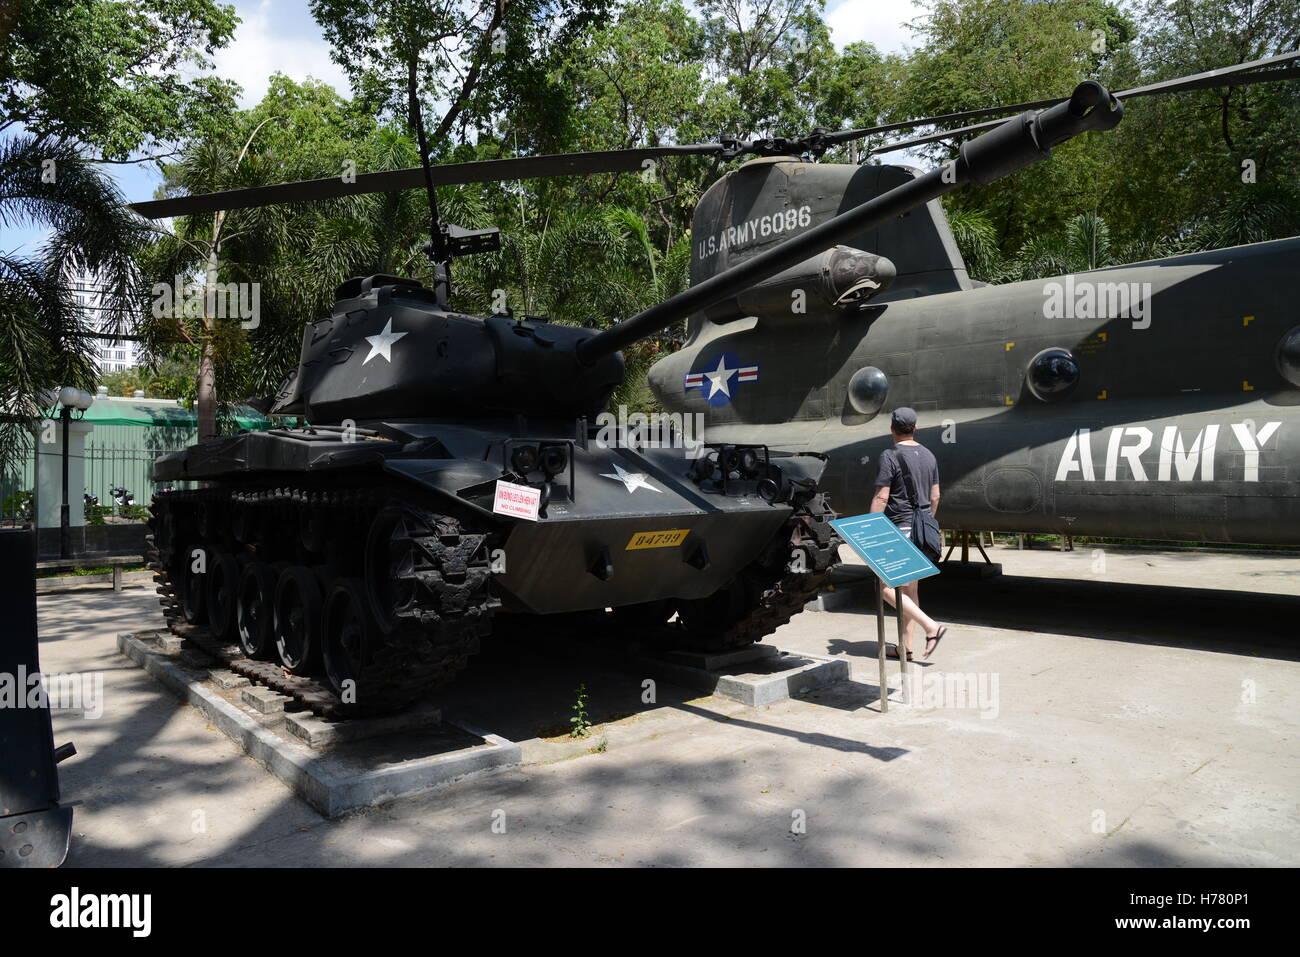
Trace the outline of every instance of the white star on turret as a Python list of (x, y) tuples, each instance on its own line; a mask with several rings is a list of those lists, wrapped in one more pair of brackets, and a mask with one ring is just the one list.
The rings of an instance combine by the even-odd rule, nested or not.
[(717, 368), (713, 371), (707, 371), (703, 374), (711, 381), (711, 387), (707, 397), (711, 398), (719, 391), (730, 398), (728, 379), (738, 370), (725, 368), (725, 356), (720, 358)]
[(648, 483), (646, 473), (635, 473), (626, 471), (616, 463), (611, 463), (617, 474), (607, 473), (601, 473), (602, 477), (610, 478), (614, 480), (623, 482), (628, 492), (632, 493), (638, 488), (644, 487), (659, 494), (663, 491)]
[(388, 319), (383, 332), (378, 335), (364, 337), (371, 347), (371, 351), (363, 361), (363, 366), (376, 356), (380, 356), (391, 363), (391, 349), (393, 344), (409, 333), (404, 332), (392, 333), (392, 320)]

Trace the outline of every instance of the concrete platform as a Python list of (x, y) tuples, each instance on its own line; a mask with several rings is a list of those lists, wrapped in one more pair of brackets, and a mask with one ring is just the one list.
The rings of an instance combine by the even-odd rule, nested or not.
[(660, 656), (649, 654), (636, 655), (632, 660), (656, 677), (733, 700), (752, 707), (761, 707), (849, 679), (849, 667), (846, 661), (822, 655), (797, 654), (762, 644), (724, 653), (702, 653), (671, 651)]
[(395, 717), (333, 723), (307, 713), (286, 713), (284, 707), (291, 699), (259, 686), (212, 679), (201, 654), (188, 649), (177, 653), (168, 650), (155, 632), (117, 635), (118, 650), (170, 691), (199, 711), (217, 729), (326, 818), (424, 793), (462, 779), (519, 765), (520, 747), (499, 736), (441, 723), (439, 710), (426, 707)]
[(649, 648), (636, 641), (610, 636), (551, 637), (547, 643), (553, 653), (560, 657), (581, 657), (644, 679), (648, 678), (735, 701), (751, 707), (761, 707), (848, 679), (847, 662), (829, 656), (785, 651), (773, 645), (760, 643), (729, 651), (705, 653)]

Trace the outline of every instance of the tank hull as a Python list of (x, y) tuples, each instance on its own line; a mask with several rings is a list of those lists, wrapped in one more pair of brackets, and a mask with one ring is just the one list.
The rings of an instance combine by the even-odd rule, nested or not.
[[(347, 674), (367, 674), (369, 708), (391, 711), (463, 667), (496, 612), (544, 616), (625, 611), (621, 624), (657, 630), (684, 646), (732, 647), (758, 640), (795, 614), (816, 591), (836, 557), (829, 505), (814, 492), (823, 458), (750, 449), (751, 466), (708, 479), (698, 469), (707, 448), (663, 447), (587, 428), (585, 421), (452, 421), (412, 419), (269, 430), (216, 439), (157, 459), (155, 481), (201, 483), (198, 490), (164, 493), (156, 500), (153, 555), (164, 601), (175, 622), (206, 627), (219, 639), (232, 640), (302, 676), (321, 669), (341, 697)], [(500, 487), (534, 494), (534, 513), (523, 516), (497, 501)], [(774, 476), (797, 493), (759, 495), (759, 478)], [(404, 679), (400, 662), (413, 656), (424, 663), (422, 676)], [(262, 630), (246, 636), (245, 618)]]

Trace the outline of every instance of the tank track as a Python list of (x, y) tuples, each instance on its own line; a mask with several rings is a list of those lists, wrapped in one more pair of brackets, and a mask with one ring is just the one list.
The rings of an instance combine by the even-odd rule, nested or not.
[[(397, 710), (452, 679), (478, 649), (479, 638), (490, 631), (491, 614), (500, 604), (490, 593), (484, 534), (465, 534), (458, 521), (379, 489), (316, 490), (282, 487), (252, 490), (217, 488), (160, 493), (153, 501), (145, 554), (170, 631), (191, 641), (236, 673), (293, 698), (298, 705), (322, 717), (333, 719)], [(340, 580), (357, 571), (356, 542), (384, 506), (397, 503), (407, 512), (410, 544), (422, 557), (393, 575), (396, 583), (410, 599), (382, 632), (382, 642), (358, 679), (360, 703), (344, 702), (332, 687), (308, 675), (292, 674), (279, 662), (250, 659), (239, 645), (227, 642), (203, 624), (187, 622), (174, 574), (181, 556), (174, 549), (206, 546), (253, 558), (274, 541), (283, 556), (284, 542), (297, 535), (290, 548), (302, 565), (312, 556), (325, 559), (310, 564), (325, 581)], [(364, 569), (350, 577), (365, 578)]]
[(816, 494), (797, 506), (784, 527), (785, 534), (775, 536), (759, 557), (742, 571), (731, 587), (741, 590), (738, 599), (744, 611), (720, 627), (701, 634), (692, 634), (689, 628), (665, 626), (664, 634), (657, 640), (700, 651), (721, 651), (740, 648), (759, 641), (790, 621), (818, 593), (838, 559), (837, 551), (841, 540), (830, 523), (836, 516), (822, 494)]
[[(454, 677), (477, 649), (479, 637), (490, 632), (492, 612), (500, 605), (488, 592), (489, 573), (482, 547), (485, 535), (465, 535), (455, 519), (403, 503), (414, 514), (404, 533), (425, 560), (397, 574), (399, 590), (416, 599), (394, 610), (395, 622), (373, 674), (367, 676), (368, 699), (382, 698), (388, 711), (399, 708)], [(763, 639), (791, 620), (820, 591), (837, 559), (839, 538), (829, 523), (836, 516), (820, 493), (797, 506), (782, 530), (732, 584), (743, 608), (723, 625), (697, 634), (679, 625), (624, 618), (622, 625), (639, 637), (666, 646), (714, 652), (743, 647)], [(222, 501), (238, 507), (337, 509), (357, 510), (371, 518), (394, 499), (377, 491), (308, 492), (281, 488), (246, 493), (217, 489), (164, 493), (155, 498), (145, 559), (152, 571), (170, 631), (191, 641), (235, 673), (292, 698), (301, 707), (330, 720), (365, 714), (354, 705), (345, 704), (331, 687), (308, 676), (290, 674), (280, 663), (250, 659), (239, 646), (218, 639), (204, 625), (187, 623), (170, 571), (177, 558), (159, 536), (170, 520), (175, 537), (178, 520), (168, 512), (175, 504), (196, 503), (208, 511), (207, 524), (213, 526)], [(313, 522), (297, 521), (306, 544), (313, 544)], [(247, 528), (237, 520), (224, 523), (227, 538)]]
[[(816, 596), (838, 558), (837, 551), (841, 540), (829, 522), (836, 516), (820, 493), (796, 510), (787, 524), (788, 536), (783, 545), (778, 538), (760, 561), (748, 567), (742, 574), (761, 590), (759, 601), (744, 617), (722, 633), (718, 640), (723, 648), (734, 648), (757, 642), (788, 622)], [(790, 569), (795, 552), (804, 555), (801, 571)]]

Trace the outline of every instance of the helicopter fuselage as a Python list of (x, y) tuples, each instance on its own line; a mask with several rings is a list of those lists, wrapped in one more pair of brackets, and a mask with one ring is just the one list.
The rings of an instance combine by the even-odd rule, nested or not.
[[(890, 444), (889, 410), (911, 405), (921, 416), (917, 438), (938, 456), (942, 488), (941, 525), (963, 529), (1262, 544), (1300, 544), (1300, 322), (1294, 303), (1300, 260), (1300, 239), (1288, 239), (1046, 279), (873, 303), (851, 314), (822, 313), (697, 322), (687, 347), (656, 366), (650, 379), (666, 408), (704, 414), (709, 441), (747, 441), (758, 435), (776, 446), (827, 452), (832, 459), (821, 484), (840, 515), (868, 511), (880, 452)], [(1040, 375), (1047, 389), (1035, 386), (1034, 359), (1067, 352), (1075, 376)]]

